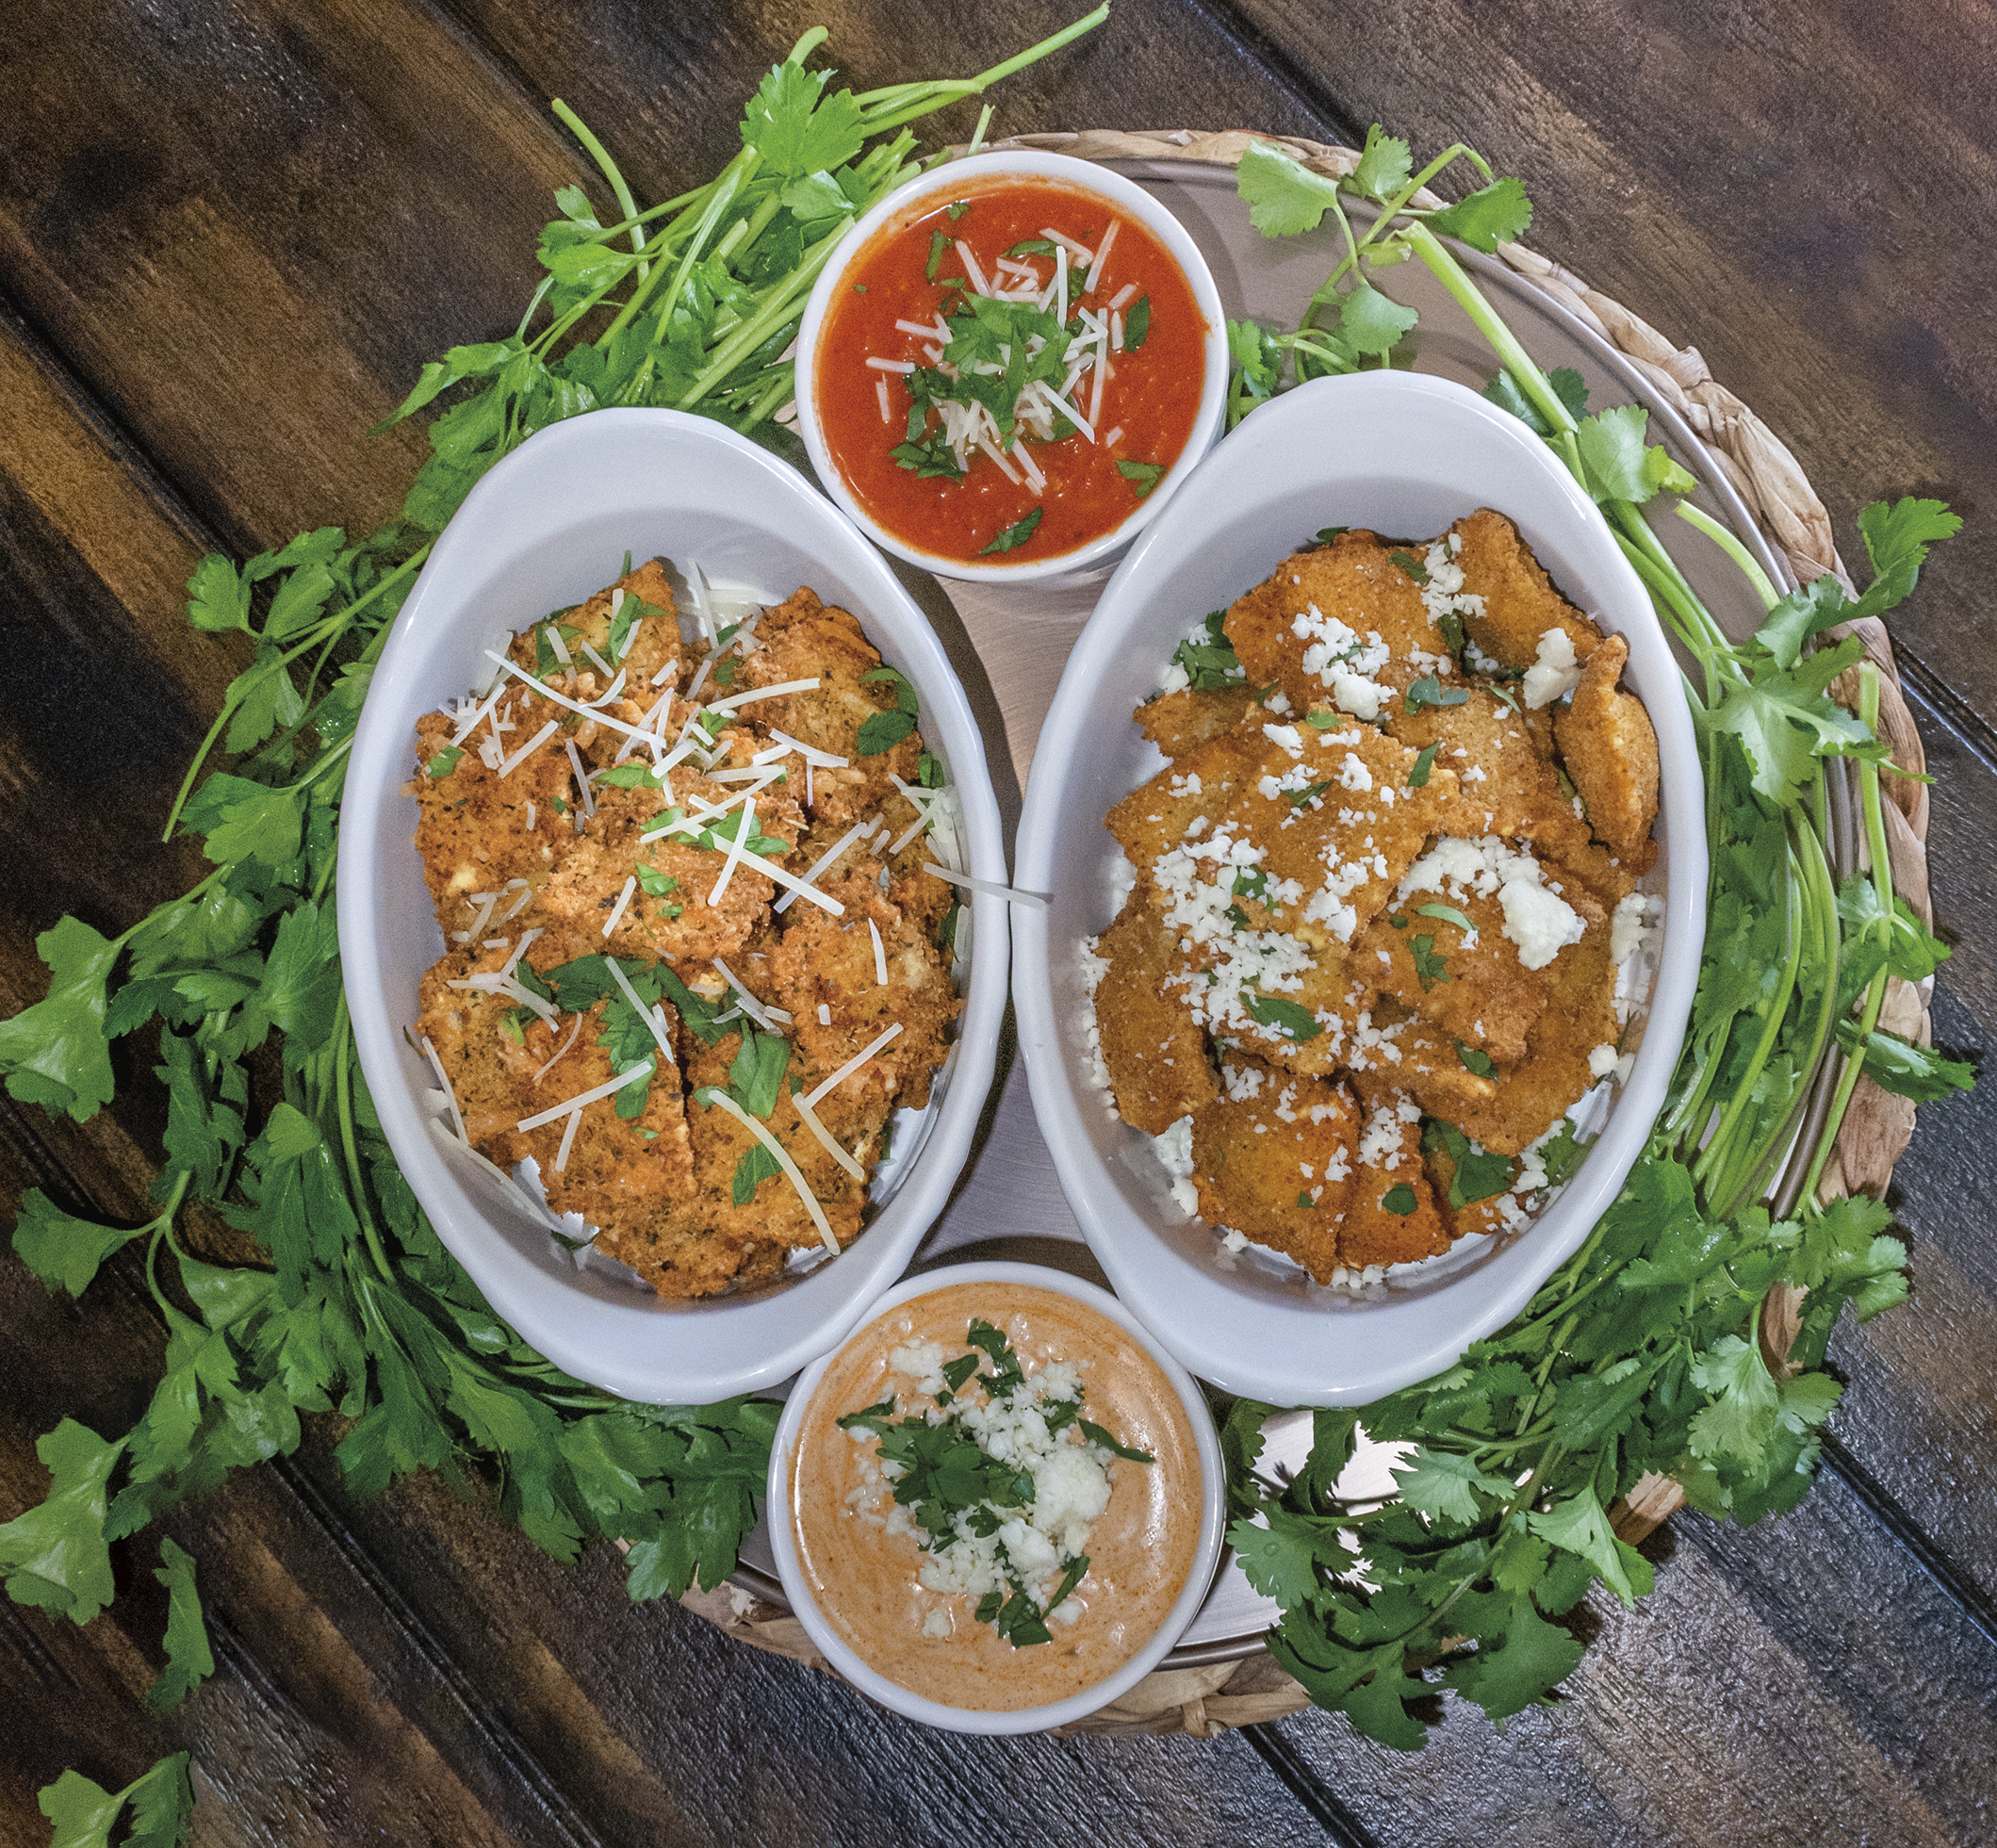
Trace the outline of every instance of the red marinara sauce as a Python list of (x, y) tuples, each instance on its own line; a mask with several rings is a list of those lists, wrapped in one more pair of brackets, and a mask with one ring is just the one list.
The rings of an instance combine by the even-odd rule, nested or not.
[[(814, 385), (823, 437), (850, 493), (881, 528), (918, 550), (962, 562), (1028, 562), (1072, 551), (1121, 525), (1186, 447), (1194, 428), (1204, 383), (1206, 324), (1179, 264), (1149, 230), (1109, 200), (1052, 182), (1002, 180), (980, 183), (967, 176), (963, 188), (877, 232), (849, 266), (823, 326)], [(869, 359), (922, 369), (950, 364), (941, 337), (896, 325), (956, 324), (973, 292), (1020, 300), (1057, 281), (1048, 231), (1068, 238), (1068, 330), (1077, 332), (1081, 311), (1115, 319), (1093, 443), (1063, 417), (1050, 423), (1041, 400), (1042, 441), (1023, 422), (1007, 455), (1013, 481), (985, 449), (968, 446), (962, 477), (920, 473), (893, 454), (908, 444), (914, 396), (909, 370), (869, 366)], [(1088, 418), (1094, 387), (1093, 362), (1074, 382), (1067, 402)], [(926, 406), (924, 437), (936, 456), (946, 433), (941, 410)], [(1115, 236), (1088, 289), (1089, 267), (1076, 251), (1097, 252), (1113, 223)], [(1023, 446), (1045, 480), (1038, 493), (1017, 450)], [(1134, 315), (1141, 343), (1130, 346)], [(1081, 351), (1071, 347), (1065, 376)]]

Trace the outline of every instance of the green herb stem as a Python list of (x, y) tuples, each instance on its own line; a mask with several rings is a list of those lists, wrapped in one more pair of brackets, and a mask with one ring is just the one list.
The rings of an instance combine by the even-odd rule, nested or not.
[[(615, 162), (578, 115), (559, 97), (550, 102), (551, 111), (575, 134), (610, 185), (630, 226), (630, 239), (634, 255), (642, 253), (645, 248), (644, 231), (638, 219), (636, 203)], [(642, 279), (648, 273), (648, 266), (641, 261), (636, 271)]]

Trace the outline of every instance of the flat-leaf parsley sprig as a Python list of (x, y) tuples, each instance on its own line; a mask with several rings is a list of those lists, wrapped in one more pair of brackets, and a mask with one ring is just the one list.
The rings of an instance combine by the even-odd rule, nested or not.
[[(1783, 594), (1733, 534), (1681, 499), (1674, 509), (1740, 567), (1768, 613), (1750, 642), (1731, 644), (1654, 534), (1645, 504), (1697, 484), (1648, 433), (1645, 409), (1620, 405), (1591, 415), (1577, 373), (1542, 374), (1442, 238), (1488, 253), (1530, 222), (1525, 190), (1459, 146), (1415, 173), (1407, 146), (1374, 126), (1353, 172), (1334, 180), (1258, 143), (1242, 159), (1238, 186), (1258, 229), (1287, 236), (1334, 219), (1345, 253), (1292, 331), (1233, 324), (1235, 417), (1293, 382), (1383, 364), (1417, 318), (1371, 286), (1367, 272), (1412, 256), (1427, 265), (1486, 337), (1499, 364), (1486, 395), (1534, 428), (1590, 494), (1699, 675), (1686, 689), (1701, 752), (1711, 869), (1703, 961), (1686, 1042), (1662, 1112), (1618, 1200), (1514, 1322), (1439, 1376), (1364, 1408), (1317, 1412), (1307, 1466), (1280, 1484), (1256, 1475), (1268, 1406), (1238, 1403), (1224, 1432), (1236, 1519), (1230, 1535), (1252, 1582), (1284, 1607), (1270, 1648), (1317, 1700), (1387, 1744), (1419, 1747), (1428, 1723), (1409, 1703), (1451, 1688), (1499, 1720), (1547, 1696), (1580, 1661), (1583, 1645), (1556, 1622), (1597, 1578), (1627, 1604), (1651, 1587), (1650, 1565), (1612, 1529), (1609, 1509), (1648, 1471), (1674, 1477), (1700, 1510), (1747, 1523), (1795, 1505), (1811, 1485), (1822, 1429), (1842, 1388), (1824, 1368), (1829, 1334), (1847, 1303), (1862, 1320), (1906, 1298), (1905, 1252), (1883, 1204), (1862, 1197), (1822, 1202), (1819, 1186), (1859, 1075), (1920, 1102), (1973, 1083), (1970, 1068), (1878, 1027), (1888, 980), (1920, 981), (1949, 954), (1892, 890), (1879, 776), (1898, 772), (1878, 734), (1878, 673), (1841, 626), (1891, 609), (1912, 591), (1928, 548), (1960, 525), (1940, 501), (1911, 499), (1868, 507), (1858, 524), (1874, 576), (1857, 599), (1829, 575)], [(1346, 1501), (1337, 1484), (1361, 1431), (1405, 1447), (1387, 1503)], [(1870, 870), (1836, 880), (1830, 845), (1832, 775), (1856, 780)], [(1770, 1200), (1825, 1055), (1841, 1061), (1823, 1128)], [(1772, 1368), (1760, 1335), (1764, 1303), (1783, 1286), (1806, 1293), (1794, 1343)], [(1456, 205), (1416, 204), (1418, 190), (1461, 158), (1485, 182)], [(1856, 669), (1857, 711), (1835, 702), (1828, 689)], [(1357, 232), (1348, 204), (1374, 214)]]
[[(156, 1032), (169, 1106), (156, 1217), (133, 1229), (78, 1219), (31, 1189), (14, 1234), (15, 1250), (45, 1283), (79, 1295), (122, 1246), (142, 1246), (144, 1280), (170, 1332), (165, 1375), (134, 1429), (110, 1440), (67, 1418), (38, 1447), (54, 1479), (45, 1501), (0, 1529), (0, 1564), (10, 1596), (85, 1624), (112, 1597), (108, 1546), (240, 1468), (296, 1449), (302, 1412), (336, 1412), (351, 1423), (336, 1450), (352, 1490), (369, 1496), (416, 1467), (490, 1473), (500, 1513), (563, 1560), (598, 1535), (626, 1541), (634, 1599), (719, 1584), (754, 1519), (778, 1406), (747, 1398), (696, 1408), (629, 1405), (564, 1374), (500, 1320), (441, 1245), (396, 1166), (359, 1071), (341, 984), (332, 896), (346, 758), (378, 655), (432, 543), (483, 471), (541, 427), (609, 404), (659, 404), (703, 413), (774, 441), (768, 418), (793, 392), (787, 347), (818, 268), (861, 210), (918, 170), (908, 123), (995, 83), (1100, 24), (1106, 7), (971, 79), (897, 85), (855, 96), (804, 63), (827, 34), (814, 27), (763, 80), (743, 115), (741, 152), (706, 186), (641, 212), (610, 155), (564, 104), (554, 107), (595, 159), (618, 205), (602, 222), (581, 188), (564, 188), (538, 253), (546, 273), (513, 335), (434, 361), (390, 422), (431, 409), (431, 453), (394, 523), (358, 541), (327, 525), (245, 563), (206, 557), (190, 581), (189, 621), (211, 633), (243, 633), (254, 647), (189, 768), (165, 826), (201, 838), (212, 870), (191, 890), (112, 938), (68, 917), (37, 939), (52, 977), (46, 998), (0, 1025), (0, 1070), (13, 1097), (86, 1120), (113, 1097), (110, 1042), (146, 1027)], [(191, 1567), (169, 1552), (171, 1699), (208, 1672)], [(256, 1239), (269, 1267), (216, 1267), (184, 1248), (180, 1220), (198, 1202)], [(766, 1116), (785, 1043), (747, 1032), (730, 1086)], [(600, 968), (559, 972), (580, 994)], [(217, 746), (237, 761), (199, 779)]]

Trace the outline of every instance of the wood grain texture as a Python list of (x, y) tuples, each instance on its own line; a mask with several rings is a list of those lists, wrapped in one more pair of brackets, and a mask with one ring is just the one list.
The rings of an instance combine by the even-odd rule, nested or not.
[[(1741, 1534), (1683, 1515), (1655, 1543), (1660, 1590), (1634, 1613), (1588, 1606), (1597, 1643), (1558, 1709), (1519, 1715), (1502, 1735), (1458, 1705), (1421, 1758), (1387, 1754), (1318, 1713), (1283, 1723), (1276, 1739), (960, 1742), (901, 1725), (823, 1676), (743, 1651), (677, 1607), (630, 1607), (607, 1548), (564, 1569), (433, 1479), (353, 1506), (319, 1419), (294, 1462), (237, 1480), (168, 1526), (199, 1558), (221, 1672), (179, 1717), (143, 1712), (164, 1618), (151, 1535), (116, 1549), (121, 1602), (84, 1632), (8, 1606), (0, 1616), (0, 1840), (44, 1840), (33, 1792), (71, 1763), (113, 1786), (183, 1742), (197, 1754), (197, 1842), (550, 1842), (1266, 1841), (1719, 1843), (1995, 1840), (1997, 1654), (1836, 1479), (1791, 1516)], [(0, 159), (0, 601), (20, 638), (0, 684), (0, 771), (11, 875), (0, 895), (0, 1013), (40, 993), (30, 938), (67, 909), (111, 932), (188, 882), (200, 860), (154, 838), (184, 763), (241, 656), (180, 622), (181, 581), (209, 544), (251, 550), (332, 518), (360, 529), (392, 510), (423, 447), (417, 434), (365, 435), (435, 352), (509, 331), (532, 283), (532, 246), (553, 186), (594, 175), (544, 107), (557, 94), (581, 109), (649, 197), (699, 182), (728, 155), (742, 98), (810, 24), (833, 27), (829, 57), (857, 88), (981, 67), (1067, 22), (1080, 0), (647, 6), (636, 0), (256, 0), (71, 9), (33, 0), (9, 16)], [(1934, 900), (1958, 954), (1943, 970), (1937, 1038), (1973, 1052), (1997, 1021), (1997, 671), (1982, 580), (1997, 477), (1997, 108), (1989, 0), (1637, 6), (1125, 1), (1104, 32), (996, 93), (998, 132), (1106, 124), (1247, 125), (1333, 139), (1377, 118), (1430, 145), (1464, 136), (1527, 178), (1540, 207), (1531, 241), (1705, 356), (1797, 452), (1856, 556), (1849, 515), (1874, 493), (1942, 492), (1972, 520), (1896, 626), (1933, 760)], [(1851, 1387), (1835, 1425), (1853, 1455), (1976, 1587), (1994, 1588), (1997, 1277), (1986, 1163), (1997, 1105), (1980, 1098), (1926, 1115), (1895, 1192), (1915, 1251), (1917, 1306), (1839, 1338)], [(66, 1411), (109, 1432), (130, 1424), (157, 1373), (162, 1334), (124, 1260), (75, 1306), (0, 1263), (0, 1520), (41, 1495), (32, 1440)], [(76, 1210), (136, 1222), (156, 1158), (164, 1107), (139, 1043), (122, 1046), (118, 1104), (80, 1127), (0, 1101), (0, 1205), (39, 1185)], [(925, 124), (939, 142), (969, 132), (974, 105)]]

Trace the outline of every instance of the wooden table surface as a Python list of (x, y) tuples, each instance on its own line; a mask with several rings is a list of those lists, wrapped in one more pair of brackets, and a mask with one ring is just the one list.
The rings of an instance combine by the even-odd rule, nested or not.
[[(164, 1524), (198, 1559), (221, 1672), (176, 1717), (146, 1714), (165, 1608), (144, 1561), (118, 1549), (119, 1603), (85, 1630), (0, 1604), (0, 1839), (45, 1841), (34, 1792), (72, 1764), (114, 1789), (167, 1750), (193, 1749), (199, 1843), (917, 1841), (1552, 1843), (1997, 1843), (1997, 1242), (1991, 1238), (1997, 1104), (1989, 1091), (1926, 1112), (1893, 1194), (1914, 1256), (1913, 1305), (1839, 1337), (1832, 1355), (1848, 1381), (1818, 1489), (1795, 1513), (1743, 1532), (1682, 1513), (1650, 1544), (1659, 1587), (1634, 1612), (1592, 1598), (1596, 1643), (1558, 1704), (1494, 1727), (1453, 1701), (1425, 1755), (1397, 1756), (1317, 1711), (1227, 1738), (968, 1742), (902, 1725), (825, 1676), (738, 1648), (677, 1606), (630, 1607), (608, 1548), (567, 1569), (428, 1477), (362, 1507), (344, 1492), (323, 1418), (295, 1458), (239, 1478)], [(41, 993), (32, 936), (72, 911), (110, 935), (190, 881), (196, 856), (156, 838), (180, 774), (240, 658), (182, 622), (183, 583), (205, 549), (247, 553), (333, 519), (361, 531), (392, 513), (422, 451), (418, 433), (366, 435), (433, 354), (512, 328), (553, 187), (594, 177), (545, 106), (561, 95), (616, 150), (642, 198), (665, 198), (720, 168), (754, 82), (815, 21), (856, 88), (974, 71), (1057, 27), (1081, 0), (643, 5), (617, 0), (13, 0), (0, 38), (0, 591), (8, 619), (0, 772), (10, 875), (0, 882), (0, 1015)], [(1527, 182), (1539, 208), (1530, 241), (1704, 356), (1792, 448), (1858, 556), (1851, 515), (1876, 495), (1940, 494), (1968, 518), (1894, 628), (1932, 762), (1935, 907), (1953, 943), (1934, 1011), (1937, 1039), (1973, 1055), (1997, 1018), (1997, 15), (1989, 0), (1547, 0), (1369, 6), (1336, 0), (1124, 0), (1106, 27), (1000, 91), (996, 133), (1082, 126), (1238, 126), (1350, 140), (1376, 118), (1428, 150), (1465, 139)], [(157, 1378), (164, 1333), (126, 1265), (73, 1305), (0, 1258), (0, 1519), (43, 1494), (32, 1442), (65, 1413), (122, 1431)], [(136, 1223), (160, 1150), (164, 1100), (126, 1047), (118, 1103), (86, 1127), (0, 1107), (0, 1207), (37, 1185), (71, 1209)], [(969, 133), (968, 106), (924, 124), (936, 142)]]

